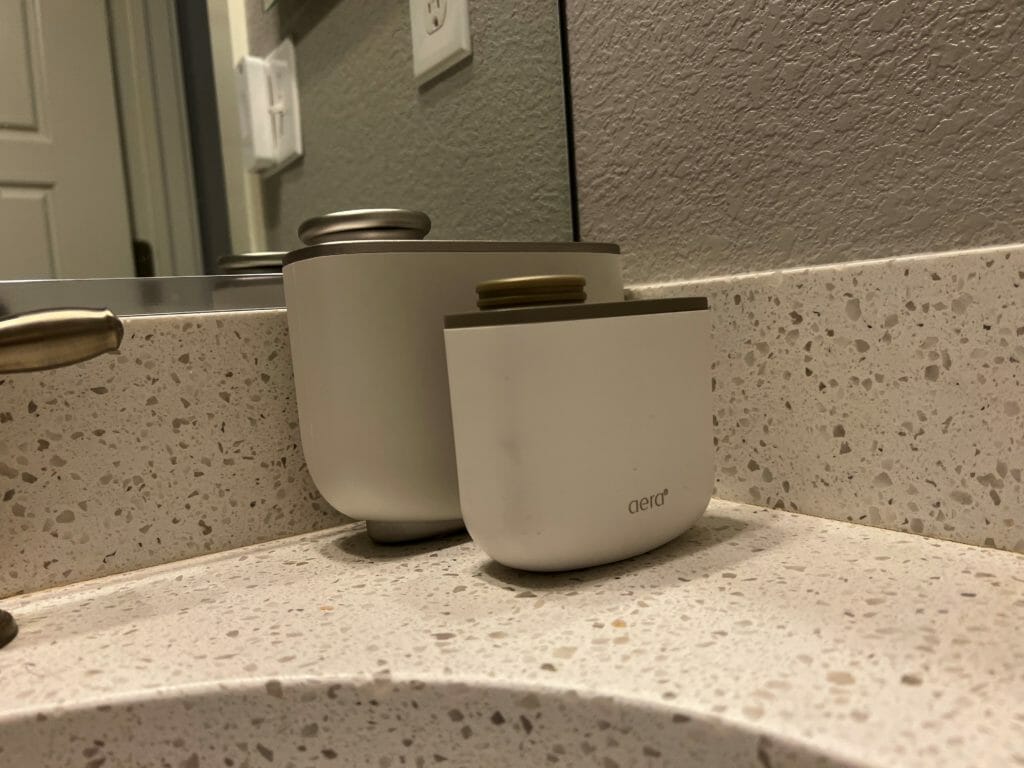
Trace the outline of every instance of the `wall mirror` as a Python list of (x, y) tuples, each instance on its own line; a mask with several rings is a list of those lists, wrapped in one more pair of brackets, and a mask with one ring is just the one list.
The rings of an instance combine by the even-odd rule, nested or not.
[[(511, 3), (468, 2), (472, 54), (428, 82), (417, 82), (413, 75), (412, 26), (409, 0), (0, 0), (0, 313), (61, 304), (119, 304), (130, 313), (129, 295), (153, 312), (217, 307), (193, 293), (236, 284), (224, 278), (232, 255), (296, 248), (298, 223), (311, 216), (346, 208), (409, 207), (430, 213), (434, 239), (573, 240), (574, 226), (570, 128), (567, 122), (563, 10), (558, 0), (517, 0)], [(286, 39), (294, 45), (304, 154), (285, 166), (256, 173), (249, 168), (243, 146), (236, 64), (243, 55), (266, 56)], [(229, 306), (279, 305), (280, 289), (233, 298)], [(279, 276), (254, 283), (279, 285)]]

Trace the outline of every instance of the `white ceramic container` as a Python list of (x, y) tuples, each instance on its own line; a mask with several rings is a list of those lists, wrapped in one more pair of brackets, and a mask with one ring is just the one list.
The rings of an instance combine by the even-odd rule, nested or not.
[(460, 493), (466, 526), (473, 539), (493, 558), (506, 566), (537, 571), (565, 570), (606, 563), (640, 554), (677, 537), (697, 521), (708, 506), (714, 483), (713, 461), (710, 317), (705, 298), (498, 310), (447, 318), (445, 336)]

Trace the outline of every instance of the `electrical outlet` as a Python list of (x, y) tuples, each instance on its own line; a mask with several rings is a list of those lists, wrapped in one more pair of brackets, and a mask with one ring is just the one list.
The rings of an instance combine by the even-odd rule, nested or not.
[(414, 78), (418, 84), (426, 83), (472, 54), (468, 4), (468, 0), (409, 0), (412, 41)]
[(428, 17), (427, 30), (428, 34), (433, 34), (443, 27), (447, 13), (447, 0), (427, 0), (426, 4)]

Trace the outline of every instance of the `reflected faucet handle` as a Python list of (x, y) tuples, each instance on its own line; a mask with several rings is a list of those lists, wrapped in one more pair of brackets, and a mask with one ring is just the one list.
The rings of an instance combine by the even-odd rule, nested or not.
[(14, 315), (0, 319), (0, 374), (45, 370), (78, 363), (119, 348), (124, 334), (123, 322), (110, 309), (55, 308)]

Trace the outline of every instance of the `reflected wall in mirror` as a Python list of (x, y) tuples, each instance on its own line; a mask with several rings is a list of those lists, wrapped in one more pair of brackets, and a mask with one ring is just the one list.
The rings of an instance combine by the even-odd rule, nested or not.
[[(216, 274), (222, 259), (233, 254), (298, 247), (297, 226), (303, 219), (335, 209), (402, 206), (429, 212), (435, 239), (573, 240), (574, 231), (558, 0), (515, 0), (509, 3), (469, 2), (473, 55), (423, 86), (413, 79), (409, 0), (133, 0), (0, 0), (0, 280)], [(243, 151), (235, 65), (243, 55), (264, 56), (288, 37), (295, 44), (304, 155), (286, 167), (260, 175), (247, 169)]]

